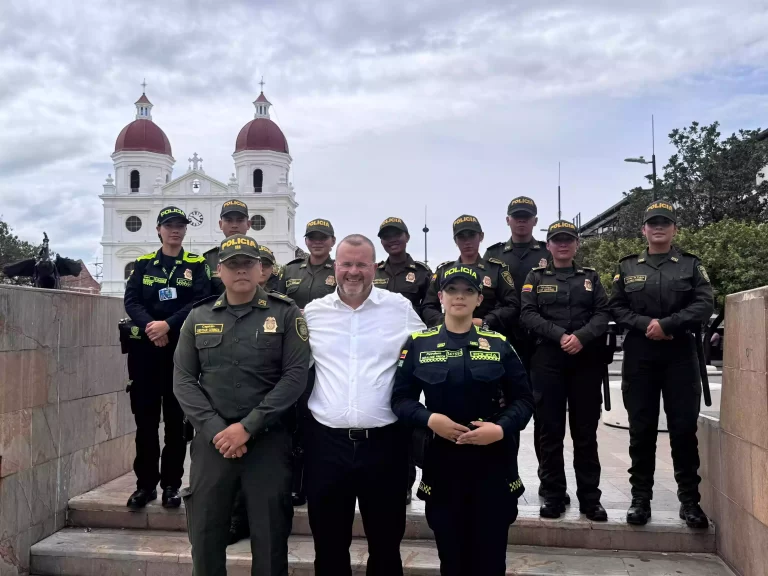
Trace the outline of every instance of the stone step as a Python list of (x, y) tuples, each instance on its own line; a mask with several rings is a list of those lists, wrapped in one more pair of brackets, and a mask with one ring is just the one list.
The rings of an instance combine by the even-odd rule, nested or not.
[[(715, 530), (713, 524), (706, 530), (690, 530), (674, 511), (654, 511), (651, 521), (644, 527), (629, 526), (625, 521), (626, 510), (608, 509), (609, 522), (592, 522), (578, 512), (578, 506), (574, 504), (568, 508), (564, 516), (556, 520), (544, 519), (539, 516), (539, 509), (535, 506), (520, 506), (518, 519), (510, 528), (508, 542), (513, 545), (547, 546), (590, 549), (698, 553), (707, 553), (716, 551)], [(112, 492), (98, 489), (69, 501), (68, 524), (73, 527), (186, 531), (186, 515), (183, 507), (173, 510), (164, 509), (156, 500), (140, 511), (132, 511), (126, 508), (124, 499)], [(411, 540), (430, 540), (434, 537), (426, 521), (423, 502), (415, 500), (408, 508), (405, 538)], [(306, 507), (294, 508), (293, 534), (299, 536), (311, 536)], [(364, 537), (362, 522), (357, 510), (353, 527), (354, 537)]]
[[(101, 576), (107, 574), (140, 574), (144, 576), (187, 576), (192, 574), (190, 547), (186, 534), (171, 531), (98, 529), (67, 528), (31, 547), (31, 573), (38, 576)], [(709, 554), (670, 554), (647, 552), (623, 552), (619, 554), (608, 551), (515, 546), (509, 546), (507, 554), (507, 574), (534, 576), (586, 575), (595, 576), (735, 576), (717, 556)], [(433, 541), (409, 541), (402, 542), (401, 551), (406, 575), (430, 576), (439, 574), (439, 561)], [(292, 536), (289, 542), (290, 573), (297, 576), (313, 575), (314, 547), (310, 536)], [(250, 556), (249, 542), (244, 541), (227, 548), (228, 576), (250, 576)], [(356, 563), (353, 574), (364, 575), (367, 549), (365, 540), (354, 539), (350, 554)]]

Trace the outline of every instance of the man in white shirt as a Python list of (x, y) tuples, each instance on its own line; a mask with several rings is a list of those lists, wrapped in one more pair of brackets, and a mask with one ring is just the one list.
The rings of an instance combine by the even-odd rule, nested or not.
[(305, 475), (309, 520), (315, 544), (315, 575), (320, 576), (351, 576), (350, 549), (356, 498), (359, 504), (369, 548), (367, 576), (398, 576), (403, 574), (399, 548), (405, 529), (405, 508), (403, 504), (403, 489), (406, 485), (408, 464), (407, 431), (399, 424), (390, 406), (396, 368), (403, 346), (409, 334), (426, 328), (409, 301), (400, 295), (372, 287), (375, 270), (375, 247), (369, 239), (361, 235), (350, 235), (337, 246), (335, 266), (337, 289), (334, 293), (309, 303), (305, 310), (316, 371), (315, 385), (308, 403), (312, 417), (306, 435), (306, 464)]

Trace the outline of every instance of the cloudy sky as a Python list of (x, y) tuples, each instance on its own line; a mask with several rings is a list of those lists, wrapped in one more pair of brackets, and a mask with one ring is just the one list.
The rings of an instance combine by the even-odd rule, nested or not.
[(642, 183), (646, 168), (621, 159), (651, 152), (650, 114), (655, 114), (657, 155), (662, 166), (670, 152), (666, 136), (672, 128), (720, 120), (725, 132), (768, 125), (768, 9), (764, 1), (722, 0), (599, 0), (528, 2), (510, 0), (262, 1), (204, 2), (193, 0), (98, 2), (0, 0), (0, 214), (22, 238), (38, 243), (44, 226), (60, 252), (92, 262), (98, 256), (102, 225), (101, 186), (112, 167), (110, 156), (117, 134), (133, 117), (142, 79), (146, 77), (155, 120), (169, 136), (177, 160), (175, 176), (186, 171), (186, 158), (196, 151), (205, 158), (206, 173), (225, 182), (232, 171), (232, 154), (237, 131), (251, 118), (262, 74), (275, 119), (286, 133), (294, 160), (293, 181), (297, 191), (299, 228), (312, 217), (330, 217), (339, 237), (355, 231), (375, 235), (380, 220), (392, 215), (403, 217), (413, 230), (411, 253), (423, 259), (423, 209), (428, 205), (430, 264), (456, 256), (449, 225), (462, 212), (477, 215), (486, 230), (486, 246), (509, 236), (504, 220), (507, 201), (520, 194), (533, 196), (539, 205), (541, 226), (557, 218), (557, 165), (562, 162), (563, 217), (589, 219), (620, 199), (621, 192)]

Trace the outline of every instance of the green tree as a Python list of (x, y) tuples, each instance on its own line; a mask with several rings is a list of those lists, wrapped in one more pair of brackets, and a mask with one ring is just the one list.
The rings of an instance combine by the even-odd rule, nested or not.
[[(676, 246), (699, 257), (706, 268), (712, 284), (716, 299), (716, 308), (722, 309), (726, 295), (768, 285), (768, 224), (752, 222), (740, 222), (730, 219), (725, 219), (699, 229), (681, 229), (675, 240)], [(647, 246), (643, 238), (624, 238), (606, 239), (594, 238), (584, 241), (579, 253), (583, 265), (594, 267), (599, 273), (604, 286), (609, 291), (620, 257), (641, 252)]]
[(0, 283), (6, 283), (27, 285), (31, 284), (31, 278), (22, 278), (14, 279), (5, 277), (1, 269), (6, 265), (28, 258), (34, 258), (39, 248), (27, 242), (22, 240), (12, 233), (12, 230), (6, 222), (0, 220)]

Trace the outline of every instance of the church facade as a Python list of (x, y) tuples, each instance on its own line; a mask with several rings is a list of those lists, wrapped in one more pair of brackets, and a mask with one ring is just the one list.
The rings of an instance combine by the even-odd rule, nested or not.
[(190, 221), (184, 243), (185, 251), (200, 254), (220, 243), (222, 236), (218, 224), (221, 205), (230, 198), (239, 198), (248, 205), (252, 227), (249, 234), (273, 251), (279, 263), (286, 263), (296, 256), (295, 221), (297, 204), (293, 187), (289, 179), (291, 159), (286, 138), (281, 130), (270, 118), (270, 103), (262, 92), (254, 103), (255, 117), (242, 128), (237, 136), (233, 155), (234, 171), (225, 183), (208, 175), (202, 167), (203, 160), (195, 152), (189, 159), (189, 168), (180, 176), (173, 176), (174, 159), (169, 139), (152, 118), (152, 104), (144, 93), (136, 103), (136, 117), (118, 135), (112, 159), (114, 163), (114, 177), (108, 175), (101, 197), (104, 210), (102, 295), (123, 296), (127, 278), (137, 257), (157, 250), (159, 245), (156, 229), (156, 216), (162, 208), (169, 205), (177, 206), (186, 212)]

